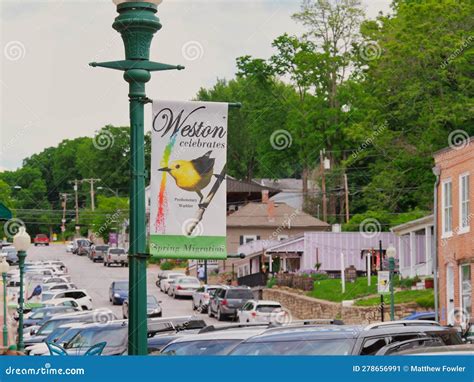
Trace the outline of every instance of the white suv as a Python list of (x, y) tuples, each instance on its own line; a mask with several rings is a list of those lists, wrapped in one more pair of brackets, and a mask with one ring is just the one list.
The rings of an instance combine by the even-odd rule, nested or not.
[(74, 299), (83, 310), (92, 310), (92, 298), (88, 295), (86, 291), (82, 289), (76, 289), (74, 290), (44, 292), (42, 295), (42, 302), (55, 299), (66, 298), (70, 298)]

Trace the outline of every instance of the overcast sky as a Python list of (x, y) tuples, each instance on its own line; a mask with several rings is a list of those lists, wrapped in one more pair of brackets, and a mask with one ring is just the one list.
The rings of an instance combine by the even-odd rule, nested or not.
[[(1, 75), (1, 100), (0, 169), (14, 169), (21, 165), (22, 159), (69, 138), (89, 136), (106, 124), (121, 126), (128, 125), (128, 108), (127, 85), (119, 71), (88, 67), (88, 62), (124, 59), (123, 44), (119, 34), (110, 27), (117, 12), (111, 0), (51, 1), (1, 0), (1, 40), (2, 46)], [(282, 33), (301, 34), (302, 28), (289, 17), (299, 9), (300, 0), (213, 0), (164, 0), (157, 10), (163, 27), (155, 36), (152, 44), (151, 59), (165, 63), (186, 65), (186, 70), (154, 73), (146, 88), (149, 98), (190, 100), (201, 87), (211, 87), (218, 78), (232, 78), (235, 72), (235, 58), (246, 54), (267, 59), (272, 53), (271, 41)], [(366, 14), (373, 19), (379, 11), (388, 12), (391, 0), (366, 0)], [(146, 127), (150, 126), (151, 106), (146, 109)]]

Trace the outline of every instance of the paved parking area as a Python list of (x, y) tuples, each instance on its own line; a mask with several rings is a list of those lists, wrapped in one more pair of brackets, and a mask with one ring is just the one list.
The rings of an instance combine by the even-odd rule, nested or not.
[[(84, 256), (79, 256), (66, 252), (66, 245), (58, 244), (53, 244), (49, 246), (31, 247), (28, 251), (27, 261), (46, 260), (62, 260), (68, 268), (72, 282), (82, 289), (86, 289), (93, 299), (93, 308), (105, 307), (110, 308), (120, 319), (122, 316), (122, 306), (113, 306), (109, 301), (109, 287), (112, 281), (124, 280), (128, 280), (128, 268), (116, 266), (104, 267), (102, 263), (94, 263)], [(155, 266), (149, 266), (147, 272), (147, 293), (153, 295), (160, 301), (163, 308), (163, 317), (197, 314), (197, 313), (193, 312), (190, 299), (180, 299), (176, 300), (162, 293), (155, 284), (159, 268)], [(217, 322), (217, 320), (208, 318), (207, 314), (198, 314), (208, 322)]]

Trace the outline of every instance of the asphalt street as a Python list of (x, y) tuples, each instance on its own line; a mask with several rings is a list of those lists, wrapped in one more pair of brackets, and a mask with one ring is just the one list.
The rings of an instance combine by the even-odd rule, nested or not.
[[(128, 280), (128, 268), (118, 266), (104, 267), (102, 263), (94, 263), (85, 256), (78, 256), (71, 253), (67, 253), (65, 245), (59, 244), (53, 244), (48, 246), (31, 247), (28, 251), (27, 261), (46, 260), (61, 260), (66, 265), (71, 276), (71, 280), (78, 288), (86, 290), (92, 297), (93, 308), (98, 308), (105, 307), (109, 308), (116, 314), (118, 318), (122, 318), (122, 306), (112, 305), (109, 301), (109, 287), (113, 281)], [(201, 314), (193, 312), (190, 299), (186, 298), (176, 300), (161, 292), (155, 284), (159, 268), (153, 265), (148, 267), (147, 274), (147, 293), (155, 296), (161, 303), (163, 310), (163, 317), (169, 317), (195, 314), (200, 316), (208, 322), (218, 322), (214, 318), (210, 319), (206, 314)]]

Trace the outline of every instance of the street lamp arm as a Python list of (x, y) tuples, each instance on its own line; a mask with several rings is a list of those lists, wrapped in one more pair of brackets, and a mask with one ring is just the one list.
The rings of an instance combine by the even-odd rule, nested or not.
[(92, 67), (101, 67), (124, 71), (132, 69), (141, 69), (149, 71), (179, 70), (186, 68), (181, 65), (173, 65), (156, 62), (152, 61), (136, 60), (118, 60), (120, 61), (98, 62), (92, 62), (88, 64)]

